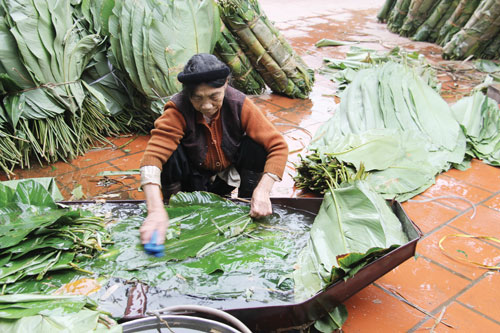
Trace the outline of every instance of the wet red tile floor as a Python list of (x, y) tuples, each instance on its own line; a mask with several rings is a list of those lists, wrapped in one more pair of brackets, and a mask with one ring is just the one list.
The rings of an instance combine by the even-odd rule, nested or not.
[[(408, 332), (433, 330), (437, 332), (500, 332), (500, 308), (497, 303), (500, 292), (500, 271), (478, 268), (450, 258), (439, 247), (439, 242), (445, 235), (460, 234), (498, 237), (500, 233), (500, 169), (475, 160), (467, 171), (450, 170), (438, 176), (434, 185), (415, 199), (426, 199), (449, 195), (460, 196), (474, 203), (475, 213), (469, 203), (454, 199), (441, 199), (426, 203), (408, 202), (402, 204), (409, 216), (422, 230), (424, 235), (418, 245), (416, 255), (346, 301), (349, 316), (344, 328), (345, 332)], [(376, 15), (384, 0), (333, 1), (309, 0), (306, 5), (300, 0), (260, 0), (263, 9), (312, 69), (319, 69), (324, 57), (343, 57), (348, 50), (349, 46), (315, 48), (314, 43), (322, 38), (341, 40), (360, 41), (359, 46), (381, 50), (388, 50), (396, 45), (423, 53), (438, 67), (465, 65), (441, 60), (441, 47), (431, 44), (412, 41), (389, 32), (384, 24), (377, 23)], [(86, 199), (143, 199), (143, 193), (138, 191), (139, 177), (136, 171), (149, 136), (132, 134), (110, 139), (111, 145), (100, 147), (68, 163), (61, 162), (28, 170), (15, 170), (15, 178), (43, 177), (54, 176), (66, 200), (71, 200), (74, 187), (81, 186)], [(338, 99), (334, 99), (335, 84), (317, 74), (316, 81), (309, 99), (303, 100), (291, 99), (269, 93), (251, 97), (284, 135), (290, 147), (290, 156), (283, 181), (274, 187), (272, 195), (279, 197), (297, 197), (307, 195), (293, 186), (294, 164), (309, 142), (316, 129), (334, 112)], [(470, 260), (489, 265), (500, 265), (500, 244), (489, 240), (465, 238), (449, 238), (443, 245), (455, 255), (467, 256)], [(478, 82), (455, 80), (445, 73), (439, 76), (448, 89), (443, 95), (451, 104)], [(127, 175), (104, 176), (99, 174), (108, 171), (129, 171)], [(442, 315), (441, 323), (435, 319)]]

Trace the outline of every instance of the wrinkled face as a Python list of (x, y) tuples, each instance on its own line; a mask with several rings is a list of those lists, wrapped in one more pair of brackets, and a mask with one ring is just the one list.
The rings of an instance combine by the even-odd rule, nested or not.
[(212, 87), (206, 84), (202, 83), (195, 90), (190, 98), (190, 100), (194, 108), (205, 116), (212, 118), (220, 109), (223, 103), (224, 95), (227, 84), (227, 82), (224, 86), (217, 88)]

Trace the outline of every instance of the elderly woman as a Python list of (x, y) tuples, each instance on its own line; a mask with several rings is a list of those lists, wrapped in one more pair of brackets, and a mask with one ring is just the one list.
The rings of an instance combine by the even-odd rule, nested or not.
[(281, 180), (287, 159), (288, 147), (283, 137), (255, 104), (242, 93), (228, 85), (231, 70), (213, 55), (207, 54), (196, 54), (188, 62), (177, 78), (183, 85), (183, 91), (173, 96), (165, 106), (163, 115), (157, 119), (141, 163), (141, 185), (145, 194), (148, 214), (140, 230), (142, 244), (148, 243), (154, 230), (158, 232), (157, 243), (162, 244), (169, 224), (163, 201), (179, 191), (207, 191), (222, 195), (230, 193), (234, 188), (238, 188), (238, 197), (251, 197), (251, 217), (262, 217), (272, 213), (270, 198), (270, 192), (275, 181)]

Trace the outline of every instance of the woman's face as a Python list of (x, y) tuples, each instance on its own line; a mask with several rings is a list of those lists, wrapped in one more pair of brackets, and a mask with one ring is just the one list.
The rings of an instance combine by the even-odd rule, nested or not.
[(205, 116), (211, 118), (219, 111), (223, 103), (224, 95), (227, 84), (227, 82), (221, 87), (215, 88), (203, 83), (198, 86), (194, 91), (190, 98), (190, 100), (194, 108)]

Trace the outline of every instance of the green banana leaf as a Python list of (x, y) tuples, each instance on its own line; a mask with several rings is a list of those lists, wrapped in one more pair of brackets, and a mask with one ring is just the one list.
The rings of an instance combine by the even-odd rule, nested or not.
[(422, 80), (415, 69), (390, 61), (377, 67), (360, 70), (354, 80), (343, 93), (338, 111), (318, 129), (309, 147), (310, 150), (334, 157), (343, 162), (354, 164), (358, 171), (362, 164), (368, 173), (367, 181), (386, 198), (395, 198), (400, 201), (406, 200), (421, 192), (433, 184), (435, 175), (450, 168), (454, 164), (461, 164), (465, 155), (466, 139), (458, 123), (452, 115), (449, 107), (439, 94)]
[(348, 83), (352, 82), (355, 76), (360, 70), (373, 67), (390, 61), (405, 64), (413, 69), (421, 79), (438, 92), (441, 88), (441, 84), (436, 76), (436, 71), (427, 61), (424, 56), (415, 51), (412, 52), (396, 47), (389, 51), (385, 52), (375, 50), (356, 46), (352, 46), (346, 54), (345, 58), (323, 58), (324, 65), (319, 72), (339, 84), (338, 91), (344, 90)]
[(127, 73), (137, 89), (150, 99), (163, 99), (181, 90), (181, 86), (177, 79), (177, 75), (191, 56), (197, 53), (211, 53), (220, 34), (220, 19), (216, 3), (212, 0), (205, 0), (201, 1), (193, 0), (168, 2), (151, 0), (143, 1), (130, 1), (116, 0), (113, 10), (108, 22), (110, 36), (111, 50), (115, 62), (115, 66)]
[(480, 92), (476, 92), (471, 96), (463, 98), (456, 103), (451, 108), (453, 114), (461, 126), (467, 138), (467, 154), (472, 157), (476, 157), (491, 165), (500, 166), (500, 110), (496, 101), (486, 96)]
[[(61, 201), (64, 199), (55, 181), (55, 178), (51, 177), (41, 177), (37, 178), (29, 178), (32, 180), (40, 184), (49, 192), (51, 197), (56, 201)], [(1, 185), (7, 186), (15, 190), (19, 183), (25, 182), (28, 179), (24, 179), (20, 180), (14, 180), (4, 181), (0, 182)]]
[(26, 277), (34, 277), (40, 281), (49, 271), (69, 269), (75, 266), (73, 262), (77, 254), (84, 254), (91, 257), (95, 254), (94, 250), (100, 251), (105, 243), (109, 242), (109, 237), (100, 219), (91, 216), (87, 213), (58, 208), (51, 195), (42, 184), (31, 179), (12, 183), (7, 186), (0, 183), (0, 213), (2, 217), (0, 224), (0, 284), (13, 284)]
[(97, 310), (97, 304), (89, 298), (78, 296), (59, 296), (27, 294), (18, 294), (16, 295), (6, 295), (0, 296), (0, 331), (5, 332), (19, 333), (28, 332), (38, 333), (47, 332), (111, 332), (115, 333), (122, 332), (121, 327), (113, 320), (106, 316), (106, 320), (110, 327), (104, 325), (100, 323), (100, 319), (104, 314)]
[(370, 188), (369, 184), (363, 181), (357, 181), (352, 184), (336, 189), (332, 189), (326, 193), (318, 214), (311, 229), (307, 245), (300, 254), (297, 264), (297, 268), (293, 273), (295, 285), (295, 300), (300, 301), (306, 300), (330, 284), (347, 275), (352, 271), (356, 271), (366, 264), (366, 260), (383, 254), (395, 247), (408, 243), (408, 238), (403, 231), (401, 223), (388, 206), (383, 198)]
[(348, 315), (346, 307), (342, 304), (341, 304), (328, 313), (325, 317), (315, 322), (314, 326), (318, 331), (326, 333), (330, 333), (338, 329), (341, 329), (343, 325), (347, 319)]

